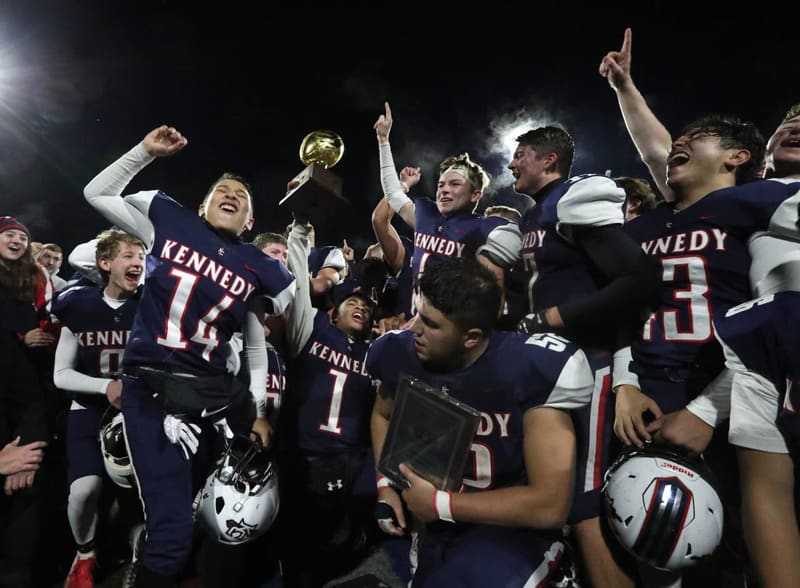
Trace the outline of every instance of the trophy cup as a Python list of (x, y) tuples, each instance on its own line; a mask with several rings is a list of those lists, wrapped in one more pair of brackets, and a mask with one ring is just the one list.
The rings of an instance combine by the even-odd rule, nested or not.
[(344, 152), (344, 143), (337, 133), (327, 130), (317, 130), (306, 135), (300, 146), (299, 154), (301, 161), (307, 166), (289, 183), (293, 186), (279, 203), (279, 206), (286, 206), (299, 217), (316, 224), (330, 218), (342, 205), (350, 203), (342, 194), (342, 179), (329, 169), (338, 163)]

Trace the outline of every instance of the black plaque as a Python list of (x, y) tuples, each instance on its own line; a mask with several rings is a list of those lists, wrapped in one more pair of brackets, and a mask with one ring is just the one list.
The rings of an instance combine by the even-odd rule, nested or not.
[(408, 483), (399, 470), (399, 464), (405, 463), (416, 473), (430, 482), (440, 490), (458, 490), (461, 484), (465, 465), (480, 419), (480, 412), (453, 398), (443, 391), (427, 384), (416, 378), (403, 374), (400, 378), (387, 434), (378, 465), (378, 470), (400, 488), (408, 487)]

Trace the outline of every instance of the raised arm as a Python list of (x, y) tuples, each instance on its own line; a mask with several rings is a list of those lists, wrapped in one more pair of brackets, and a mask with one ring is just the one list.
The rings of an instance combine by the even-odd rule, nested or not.
[(632, 33), (631, 28), (626, 28), (622, 45), (619, 51), (609, 51), (599, 65), (599, 74), (606, 78), (611, 88), (615, 91), (622, 116), (629, 134), (641, 158), (646, 165), (658, 188), (667, 201), (674, 201), (674, 196), (666, 183), (667, 158), (671, 149), (672, 139), (669, 132), (650, 109), (641, 93), (635, 85), (631, 77)]
[(95, 238), (77, 245), (68, 256), (68, 262), (70, 266), (83, 277), (90, 280), (99, 286), (103, 285), (103, 280), (97, 267), (96, 262), (96, 248), (98, 240)]
[(394, 212), (391, 208), (386, 198), (382, 198), (373, 210), (371, 220), (374, 233), (383, 253), (384, 262), (389, 265), (393, 273), (396, 275), (401, 271), (406, 259), (405, 249), (397, 231), (391, 222)]
[(292, 227), (287, 240), (288, 257), (287, 264), (290, 271), (296, 276), (296, 291), (294, 299), (287, 311), (286, 317), (286, 337), (289, 355), (293, 357), (297, 356), (303, 348), (311, 336), (316, 312), (311, 303), (310, 292), (310, 284), (308, 268), (308, 252), (309, 248), (308, 237), (310, 225), (295, 222)]
[(379, 154), (381, 181), (384, 194), (391, 207), (411, 228), (415, 228), (415, 206), (412, 200), (405, 195), (397, 173), (389, 141), (389, 135), (393, 122), (391, 110), (388, 102), (385, 102), (385, 113), (379, 117), (374, 125), (379, 147)]
[(155, 192), (145, 192), (123, 199), (122, 192), (136, 174), (156, 158), (171, 155), (181, 150), (189, 142), (175, 128), (163, 125), (149, 132), (142, 141), (94, 177), (84, 189), (84, 194), (86, 201), (110, 222), (125, 231), (141, 239), (149, 252), (154, 239), (154, 229), (146, 213)]

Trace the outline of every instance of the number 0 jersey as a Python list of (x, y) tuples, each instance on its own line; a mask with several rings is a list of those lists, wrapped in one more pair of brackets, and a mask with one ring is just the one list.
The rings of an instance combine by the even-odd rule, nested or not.
[(111, 307), (104, 299), (103, 288), (95, 285), (70, 287), (58, 293), (52, 304), (51, 312), (72, 332), (78, 342), (78, 349), (76, 370), (91, 377), (106, 378), (119, 378), (121, 371), (121, 362), (124, 350), (129, 338), (138, 304), (138, 296), (129, 299), (116, 309)]

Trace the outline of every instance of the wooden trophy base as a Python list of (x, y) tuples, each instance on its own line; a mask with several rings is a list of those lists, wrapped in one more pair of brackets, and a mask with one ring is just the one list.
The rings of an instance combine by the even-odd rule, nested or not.
[(315, 225), (321, 224), (328, 221), (350, 203), (342, 194), (342, 179), (334, 173), (317, 163), (311, 163), (294, 178), (299, 184), (285, 195), (278, 205), (289, 209)]

